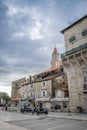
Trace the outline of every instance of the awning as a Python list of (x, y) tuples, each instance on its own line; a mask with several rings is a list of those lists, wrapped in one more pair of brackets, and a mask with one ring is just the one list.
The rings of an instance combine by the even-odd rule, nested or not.
[(69, 98), (54, 98), (49, 101), (55, 102), (68, 101), (69, 101)]
[(11, 101), (19, 101), (20, 100), (20, 96), (18, 94), (17, 96), (11, 99)]
[(50, 101), (50, 99), (48, 98), (36, 98), (35, 101)]
[(68, 91), (68, 88), (63, 86), (62, 88), (61, 86), (61, 90), (66, 91)]

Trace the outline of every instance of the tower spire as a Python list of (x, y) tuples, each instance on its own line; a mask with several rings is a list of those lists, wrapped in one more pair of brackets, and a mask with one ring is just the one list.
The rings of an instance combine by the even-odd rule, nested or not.
[(52, 66), (52, 68), (58, 66), (58, 67), (62, 64), (61, 61), (59, 54), (59, 53), (56, 47), (53, 49), (51, 64)]

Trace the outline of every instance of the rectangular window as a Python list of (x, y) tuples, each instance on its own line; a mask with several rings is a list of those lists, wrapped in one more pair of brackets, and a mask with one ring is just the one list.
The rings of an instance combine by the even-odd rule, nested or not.
[(31, 84), (31, 88), (34, 88), (34, 84)]
[(43, 90), (45, 91), (41, 91), (41, 97), (46, 97), (47, 95), (47, 91)]
[(87, 35), (87, 30), (85, 30), (82, 32), (82, 36), (83, 36)]
[(69, 39), (69, 42), (72, 42), (76, 40), (76, 38), (77, 37), (73, 36)]
[(84, 90), (87, 90), (87, 84), (84, 85)]
[(45, 91), (43, 91), (43, 97), (45, 97)]
[(87, 82), (87, 72), (85, 70), (83, 73), (84, 82)]
[(46, 86), (46, 82), (42, 82), (42, 86)]

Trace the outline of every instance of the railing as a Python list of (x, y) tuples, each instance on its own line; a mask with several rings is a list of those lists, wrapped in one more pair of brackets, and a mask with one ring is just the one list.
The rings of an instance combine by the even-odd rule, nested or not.
[(69, 101), (69, 97), (65, 97), (67, 98), (53, 98), (49, 101), (55, 101), (53, 102), (58, 101)]
[(21, 97), (20, 100), (22, 101), (24, 101), (28, 98), (26, 97)]
[(85, 45), (79, 45), (81, 46), (77, 47), (65, 52), (66, 53), (61, 54), (61, 58), (64, 58), (69, 55), (73, 55), (72, 54), (82, 50), (87, 48), (87, 43), (83, 44)]
[(28, 96), (28, 98), (27, 96), (28, 100), (35, 100), (35, 96)]

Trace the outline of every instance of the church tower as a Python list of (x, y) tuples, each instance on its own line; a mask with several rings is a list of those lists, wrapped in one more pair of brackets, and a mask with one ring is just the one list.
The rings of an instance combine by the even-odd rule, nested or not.
[(60, 67), (60, 65), (62, 65), (61, 59), (59, 54), (57, 48), (55, 47), (52, 54), (52, 58), (51, 62), (52, 68), (54, 67), (58, 67), (56, 66)]

